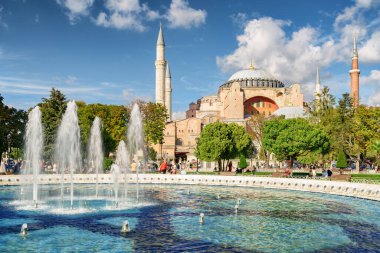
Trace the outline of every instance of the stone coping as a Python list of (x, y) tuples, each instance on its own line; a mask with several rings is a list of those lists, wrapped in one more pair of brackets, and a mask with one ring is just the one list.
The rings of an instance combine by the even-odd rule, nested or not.
[[(205, 175), (181, 175), (159, 174), (138, 174), (138, 182), (142, 184), (160, 184), (183, 185), (198, 185), (217, 186), (240, 187), (255, 187), (292, 190), (314, 192), (347, 196), (380, 201), (380, 185), (372, 184), (356, 183), (340, 181), (318, 180), (307, 179), (285, 178), (260, 177), (250, 176), (227, 176)], [(33, 179), (33, 175), (0, 175), (0, 185), (18, 185), (27, 183), (31, 183)], [(39, 184), (60, 184), (63, 176), (56, 174), (45, 174), (39, 176)], [(92, 174), (74, 174), (73, 179), (74, 183), (87, 184), (92, 184), (96, 183), (96, 175)], [(113, 183), (113, 178), (112, 174), (99, 174), (99, 183), (106, 184)], [(137, 174), (127, 174), (127, 183), (136, 183)], [(70, 175), (64, 175), (63, 179), (65, 183), (70, 182)], [(124, 182), (124, 175), (120, 175), (119, 182)]]

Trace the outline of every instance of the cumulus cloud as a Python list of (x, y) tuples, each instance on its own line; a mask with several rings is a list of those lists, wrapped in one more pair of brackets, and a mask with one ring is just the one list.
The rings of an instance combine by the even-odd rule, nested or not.
[(197, 27), (205, 23), (207, 14), (206, 10), (196, 9), (190, 7), (188, 1), (184, 0), (172, 0), (170, 7), (165, 17), (169, 22), (169, 27), (174, 28), (182, 28), (189, 29), (192, 27)]
[(62, 6), (67, 9), (68, 13), (67, 14), (71, 23), (75, 25), (76, 20), (81, 16), (86, 16), (89, 14), (89, 10), (92, 5), (93, 5), (94, 1), (95, 0), (56, 0), (58, 4)]
[(309, 83), (314, 80), (316, 66), (327, 67), (337, 62), (345, 62), (349, 61), (352, 55), (353, 39), (355, 32), (358, 37), (359, 56), (361, 63), (380, 63), (380, 32), (378, 32), (380, 21), (380, 17), (368, 18), (367, 16), (370, 9), (379, 6), (380, 0), (357, 0), (353, 5), (342, 10), (336, 17), (333, 26), (334, 33), (324, 34), (317, 27), (306, 26), (293, 30), (290, 34), (286, 32), (288, 27), (293, 25), (290, 21), (274, 19), (270, 17), (264, 17), (250, 20), (244, 23), (244, 28), (242, 33), (237, 36), (237, 46), (235, 50), (226, 55), (217, 57), (216, 61), (221, 71), (229, 73), (247, 67), (252, 59), (255, 67), (264, 68), (281, 80), (290, 83)]
[(178, 111), (176, 112), (172, 112), (172, 120), (181, 120), (186, 118), (186, 112), (182, 111)]
[(110, 27), (118, 29), (132, 29), (138, 31), (144, 31), (146, 28), (143, 22), (143, 18), (150, 20), (154, 20), (159, 18), (160, 16), (159, 12), (150, 9), (147, 4), (140, 5), (139, 0), (107, 0), (105, 4), (107, 11), (99, 13), (99, 14), (95, 21), (97, 25), (106, 27)]
[(367, 101), (365, 101), (368, 105), (375, 106), (380, 106), (380, 70), (371, 70), (370, 75), (361, 77), (361, 85), (365, 86), (372, 90), (372, 91), (368, 97)]
[[(231, 72), (238, 69), (247, 68), (251, 61), (260, 68), (264, 68), (281, 80), (288, 82), (302, 82), (308, 79), (315, 71), (316, 66), (326, 66), (331, 63), (334, 55), (336, 55), (333, 48), (334, 42), (329, 39), (320, 44), (316, 43), (320, 40), (320, 35), (317, 29), (310, 27), (303, 27), (292, 33), (290, 37), (286, 37), (285, 27), (291, 25), (291, 21), (278, 20), (268, 17), (262, 18), (249, 21), (246, 25), (243, 33), (237, 37), (238, 47), (235, 51), (228, 55), (221, 57), (217, 57), (217, 63), (224, 72)], [(327, 55), (331, 57), (324, 57)]]

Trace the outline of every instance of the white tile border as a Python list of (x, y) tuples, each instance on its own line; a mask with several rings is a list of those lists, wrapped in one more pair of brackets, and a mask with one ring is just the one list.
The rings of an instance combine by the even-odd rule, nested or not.
[[(313, 192), (341, 195), (380, 201), (380, 185), (359, 183), (355, 183), (339, 181), (318, 180), (287, 178), (258, 177), (250, 176), (227, 176), (205, 175), (181, 175), (159, 174), (139, 174), (139, 183), (144, 184), (171, 184), (194, 185), (224, 186), (239, 187), (256, 187), (293, 190)], [(32, 175), (0, 175), (0, 185), (18, 185), (32, 181)], [(46, 174), (39, 177), (40, 184), (57, 184), (61, 183), (61, 175), (53, 174)], [(96, 183), (96, 175), (92, 174), (75, 174), (73, 177), (75, 183)], [(113, 183), (111, 174), (99, 174), (99, 183)], [(130, 183), (136, 183), (136, 174), (127, 174), (127, 181)], [(64, 175), (64, 182), (69, 182), (70, 175)], [(121, 175), (119, 179), (122, 183), (124, 180), (124, 175)]]

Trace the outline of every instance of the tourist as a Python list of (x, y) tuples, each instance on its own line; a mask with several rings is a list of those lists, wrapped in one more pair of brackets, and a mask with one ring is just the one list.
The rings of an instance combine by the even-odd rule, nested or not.
[(228, 165), (228, 168), (229, 172), (232, 172), (232, 166), (233, 168), (232, 163), (232, 161), (230, 161)]
[(136, 172), (137, 165), (135, 161), (133, 159), (131, 166), (131, 172)]
[(316, 174), (317, 175), (315, 166), (313, 166), (312, 169), (312, 177), (315, 178), (316, 178)]
[(163, 174), (167, 174), (166, 173), (168, 166), (166, 161), (164, 160), (162, 164), (160, 165), (159, 172), (162, 172)]
[(327, 171), (327, 176), (330, 177), (331, 177), (333, 173), (329, 168)]

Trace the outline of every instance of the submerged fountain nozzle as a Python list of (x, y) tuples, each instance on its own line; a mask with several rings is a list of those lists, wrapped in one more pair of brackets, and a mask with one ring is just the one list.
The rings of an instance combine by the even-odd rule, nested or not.
[(237, 205), (239, 206), (241, 203), (241, 199), (239, 197), (237, 200)]
[(200, 213), (200, 215), (199, 220), (200, 224), (204, 224), (204, 213)]
[(217, 199), (220, 199), (221, 197), (219, 193), (217, 195)]
[(26, 236), (28, 232), (28, 228), (27, 223), (23, 223), (25, 224), (22, 224), (21, 229), (21, 234), (24, 238)]
[(237, 213), (239, 208), (239, 205), (235, 205), (235, 213)]
[(125, 220), (122, 226), (121, 232), (124, 233), (130, 232), (129, 224), (128, 220)]

